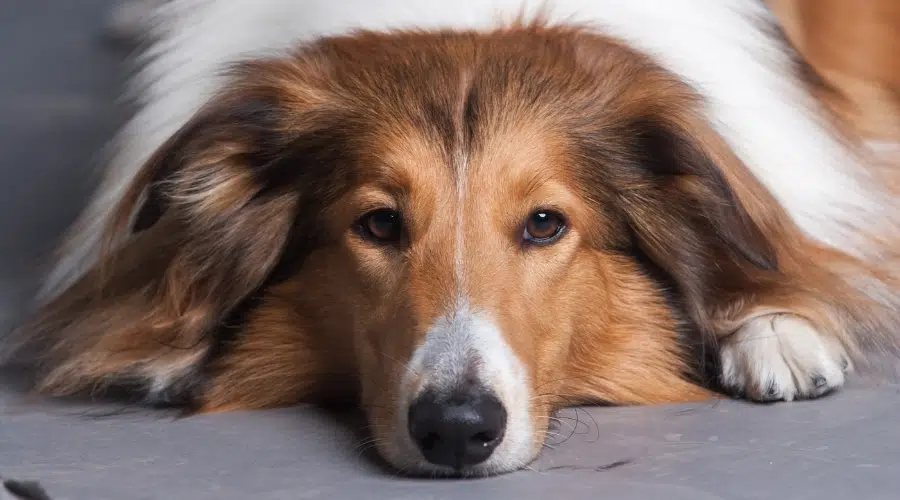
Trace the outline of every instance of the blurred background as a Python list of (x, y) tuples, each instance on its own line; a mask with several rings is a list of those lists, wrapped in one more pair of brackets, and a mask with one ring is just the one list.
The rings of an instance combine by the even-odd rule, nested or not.
[(124, 115), (115, 105), (123, 73), (119, 68), (127, 49), (104, 37), (103, 24), (116, 0), (0, 0), (0, 163), (0, 329), (4, 333), (22, 315), (39, 277), (41, 263), (52, 251), (58, 237), (73, 220), (98, 180), (103, 147)]

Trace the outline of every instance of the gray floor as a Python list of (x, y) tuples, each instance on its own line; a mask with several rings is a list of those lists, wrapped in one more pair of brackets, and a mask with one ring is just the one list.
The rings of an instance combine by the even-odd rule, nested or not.
[[(561, 414), (567, 426), (579, 422), (573, 435), (554, 444), (530, 470), (482, 481), (429, 481), (398, 478), (379, 469), (359, 447), (360, 437), (348, 422), (310, 408), (208, 416), (177, 420), (148, 412), (104, 413), (104, 409), (53, 405), (26, 405), (10, 384), (0, 386), (0, 477), (39, 480), (57, 500), (206, 499), (309, 499), (313, 498), (466, 499), (495, 498), (542, 499), (596, 498), (690, 500), (725, 499), (900, 499), (900, 394), (895, 386), (852, 388), (819, 402), (760, 406), (731, 402), (702, 406), (571, 410)], [(98, 37), (101, 16), (110, 0), (0, 0), (0, 256), (0, 328), (7, 329), (22, 312), (25, 298), (34, 285), (40, 255), (51, 249), (54, 238), (71, 220), (96, 179), (89, 174), (103, 145), (118, 121), (112, 97), (119, 82), (116, 55)]]

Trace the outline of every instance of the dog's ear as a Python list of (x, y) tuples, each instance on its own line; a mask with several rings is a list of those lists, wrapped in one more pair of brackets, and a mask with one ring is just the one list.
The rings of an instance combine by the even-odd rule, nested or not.
[(638, 248), (671, 277), (685, 301), (688, 311), (702, 328), (708, 328), (712, 316), (739, 292), (758, 289), (779, 269), (778, 255), (766, 233), (748, 210), (748, 205), (737, 195), (737, 190), (766, 198), (765, 189), (756, 182), (723, 140), (701, 116), (682, 110), (682, 119), (675, 112), (663, 117), (642, 118), (631, 123), (633, 168), (641, 182), (624, 184), (632, 187), (618, 194)]
[(612, 202), (631, 235), (631, 248), (645, 256), (669, 278), (696, 324), (710, 334), (714, 329), (714, 316), (733, 305), (732, 299), (767, 286), (779, 271), (778, 253), (768, 237), (779, 225), (779, 216), (773, 214), (774, 201), (706, 120), (690, 93), (684, 92), (661, 104), (662, 97), (651, 96), (631, 113), (622, 113), (629, 118), (614, 127), (616, 139), (607, 142), (620, 145), (618, 151), (599, 153), (607, 183), (612, 181), (615, 197)]
[(341, 176), (328, 155), (339, 155), (342, 148), (334, 146), (335, 137), (324, 131), (328, 121), (321, 109), (305, 101), (298, 81), (281, 82), (285, 72), (264, 67), (243, 69), (253, 78), (238, 79), (163, 145), (141, 169), (111, 216), (99, 264), (68, 290), (37, 313), (35, 324), (26, 326), (24, 335), (31, 340), (43, 338), (45, 371), (40, 387), (54, 394), (67, 394), (94, 387), (124, 384), (158, 400), (189, 397), (205, 358), (216, 345), (218, 335), (245, 301), (265, 286), (291, 239), (300, 206), (311, 208), (328, 203), (327, 197), (336, 192), (327, 179)]

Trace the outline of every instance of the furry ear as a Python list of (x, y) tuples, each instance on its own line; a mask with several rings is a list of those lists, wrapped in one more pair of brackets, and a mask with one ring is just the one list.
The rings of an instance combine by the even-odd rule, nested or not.
[(776, 275), (779, 267), (776, 250), (759, 224), (751, 215), (744, 200), (737, 196), (735, 186), (739, 185), (742, 192), (767, 196), (765, 189), (757, 183), (716, 132), (699, 116), (673, 121), (680, 114), (670, 113), (665, 118), (636, 120), (628, 128), (633, 139), (629, 172), (630, 181), (621, 185), (630, 186), (619, 193), (619, 199), (634, 236), (636, 246), (670, 277), (684, 299), (687, 310), (703, 330), (712, 331), (711, 319), (721, 308), (730, 306), (730, 299), (760, 289)]
[[(251, 87), (238, 81), (227, 93), (214, 100), (155, 153), (138, 174), (111, 216), (99, 264), (59, 297), (43, 307), (19, 335), (27, 344), (38, 345), (43, 368), (38, 388), (57, 396), (120, 385), (153, 403), (185, 403), (195, 397), (203, 378), (203, 364), (217, 346), (218, 335), (245, 301), (266, 285), (290, 240), (299, 208), (328, 202), (311, 191), (317, 187), (326, 194), (334, 190), (323, 177), (329, 159), (323, 156), (341, 150), (329, 142), (335, 138), (320, 131), (325, 122), (321, 116), (307, 116), (297, 96), (285, 102), (277, 85)], [(255, 72), (253, 82), (265, 82), (264, 74)]]
[(626, 46), (588, 35), (580, 40), (577, 55), (594, 82), (583, 101), (571, 106), (588, 114), (569, 121), (579, 161), (576, 167), (587, 192), (583, 195), (617, 227), (615, 233), (623, 237), (601, 243), (617, 251), (625, 250), (662, 271), (658, 276), (676, 291), (693, 323), (706, 334), (716, 333), (715, 318), (730, 317), (736, 302), (784, 278), (779, 270), (784, 253), (775, 234), (784, 233), (787, 217), (765, 187), (761, 185), (710, 123), (703, 97), (677, 75)]

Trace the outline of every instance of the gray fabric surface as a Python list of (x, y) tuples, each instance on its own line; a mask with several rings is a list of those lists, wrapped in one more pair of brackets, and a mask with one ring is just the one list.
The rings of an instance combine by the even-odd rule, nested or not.
[[(208, 499), (478, 499), (482, 498), (559, 499), (598, 498), (688, 500), (729, 499), (900, 499), (900, 429), (895, 422), (900, 409), (900, 395), (894, 386), (849, 389), (822, 401), (763, 406), (732, 402), (674, 407), (569, 410), (561, 413), (561, 435), (530, 470), (485, 480), (441, 481), (406, 479), (382, 470), (366, 451), (355, 420), (308, 408), (201, 416), (179, 420), (147, 411), (125, 412), (56, 403), (26, 404), (6, 377), (0, 383), (0, 477), (41, 482), (55, 500)], [(105, 47), (99, 36), (101, 20), (111, 0), (0, 0), (0, 201), (0, 328), (5, 330), (22, 314), (25, 299), (33, 288), (40, 255), (51, 249), (55, 237), (73, 218), (97, 178), (90, 174), (104, 142), (119, 121), (113, 98), (120, 79), (115, 65), (120, 55)], [(576, 432), (568, 437), (577, 414)]]
[(740, 499), (896, 499), (900, 490), (900, 430), (895, 421), (900, 405), (896, 388), (856, 388), (817, 402), (762, 406), (729, 401), (712, 404), (644, 408), (596, 408), (577, 411), (577, 432), (568, 438), (577, 410), (562, 411), (562, 434), (529, 470), (482, 480), (435, 480), (402, 478), (380, 468), (365, 446), (355, 420), (308, 408), (198, 416), (179, 420), (156, 413), (64, 405), (22, 406), (17, 395), (7, 392), (0, 422), (0, 472), (7, 478), (39, 480), (54, 498), (110, 500), (141, 499), (397, 499), (478, 499), (483, 498), (685, 500)]

